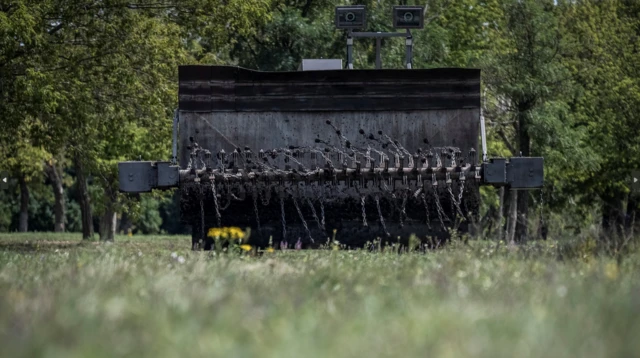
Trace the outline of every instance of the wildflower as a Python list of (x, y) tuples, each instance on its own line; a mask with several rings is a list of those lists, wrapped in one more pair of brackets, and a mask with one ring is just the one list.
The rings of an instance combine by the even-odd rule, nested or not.
[(302, 248), (302, 244), (300, 239), (299, 237), (295, 245), (295, 249), (297, 250), (301, 250)]
[(172, 257), (170, 258), (176, 259), (178, 256), (176, 252), (172, 252), (170, 256)]
[(184, 257), (183, 256), (179, 256), (177, 259), (177, 261), (181, 264), (182, 264), (186, 261)]
[(210, 228), (208, 232), (208, 236), (214, 238), (226, 238), (226, 233), (224, 229), (222, 228)]
[(237, 227), (227, 227), (225, 228), (212, 228), (208, 230), (208, 236), (214, 238), (219, 239), (217, 238), (236, 240), (241, 240), (247, 237), (247, 234), (241, 229)]
[(245, 233), (240, 228), (234, 227), (231, 227), (227, 228), (229, 238), (232, 239), (236, 240), (240, 240), (245, 238)]
[(281, 241), (280, 243), (280, 247), (283, 251), (288, 249), (288, 243), (284, 241)]
[(241, 245), (240, 244), (240, 248), (245, 251), (251, 251), (252, 248), (251, 245), (245, 244)]
[(266, 249), (266, 252), (271, 253), (275, 252), (274, 248), (270, 246)]

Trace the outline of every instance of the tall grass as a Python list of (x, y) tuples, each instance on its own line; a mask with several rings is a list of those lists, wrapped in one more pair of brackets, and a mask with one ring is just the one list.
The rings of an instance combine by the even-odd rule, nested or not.
[[(113, 244), (83, 243), (73, 237), (54, 235), (33, 240), (26, 236), (0, 236), (0, 344), (2, 356), (95, 357), (129, 356), (156, 357), (222, 356), (309, 357), (415, 356), (456, 357), (588, 357), (635, 356), (640, 350), (640, 253), (628, 252), (621, 258), (586, 250), (584, 255), (563, 255), (555, 241), (516, 246), (484, 241), (454, 242), (444, 248), (423, 253), (347, 251), (291, 251), (266, 254), (260, 257), (225, 255), (189, 251), (189, 238), (121, 238)], [(572, 246), (571, 252), (579, 252), (579, 246)]]

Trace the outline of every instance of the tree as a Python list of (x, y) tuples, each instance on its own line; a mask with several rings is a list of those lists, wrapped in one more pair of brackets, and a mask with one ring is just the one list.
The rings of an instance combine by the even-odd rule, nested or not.
[[(156, 159), (169, 147), (170, 127), (166, 120), (175, 106), (177, 83), (177, 65), (195, 60), (186, 56), (185, 48), (204, 59), (213, 56), (196, 44), (205, 43), (212, 48), (225, 43), (230, 33), (249, 34), (253, 24), (267, 19), (264, 13), (269, 1), (248, 2), (236, 0), (225, 1), (157, 1), (145, 0), (134, 2), (119, 0), (100, 2), (81, 0), (66, 1), (52, 0), (36, 2), (25, 0), (0, 6), (0, 82), (2, 86), (0, 116), (8, 130), (0, 135), (0, 143), (13, 143), (18, 138), (42, 148), (56, 158), (68, 156), (73, 164), (78, 186), (79, 200), (83, 218), (83, 237), (91, 238), (93, 230), (92, 201), (89, 192), (88, 179), (104, 187), (105, 197), (96, 199), (105, 225), (114, 221), (117, 198), (116, 161), (140, 155)], [(65, 216), (58, 173), (63, 172), (62, 161), (45, 160), (44, 169), (53, 183), (58, 219)], [(101, 238), (113, 239), (113, 224), (109, 230), (101, 230)], [(127, 138), (139, 141), (128, 145), (122, 145)], [(20, 137), (14, 128), (26, 129)], [(24, 180), (24, 193), (29, 188)]]
[(567, 101), (577, 125), (588, 133), (589, 143), (599, 156), (598, 166), (575, 177), (571, 185), (566, 185), (566, 190), (570, 195), (579, 196), (582, 206), (596, 201), (602, 204), (602, 224), (610, 232), (621, 234), (623, 229), (628, 223), (627, 216), (633, 216), (638, 208), (632, 201), (627, 204), (629, 196), (629, 173), (640, 165), (640, 126), (636, 116), (640, 108), (640, 54), (637, 47), (640, 42), (640, 6), (637, 2), (625, 1), (567, 1), (561, 3), (563, 17), (562, 22), (573, 50), (565, 56), (566, 65), (579, 89), (573, 96), (568, 96)]
[[(547, 166), (551, 168), (551, 177), (553, 181), (554, 168), (572, 171), (589, 164), (579, 159), (591, 157), (582, 140), (586, 137), (582, 129), (571, 124), (572, 118), (567, 115), (568, 109), (562, 98), (563, 94), (572, 90), (572, 84), (568, 73), (562, 62), (564, 46), (556, 15), (557, 9), (553, 1), (523, 1), (505, 1), (504, 9), (505, 21), (502, 34), (505, 47), (495, 48), (490, 59), (486, 65), (485, 83), (492, 99), (490, 111), (493, 129), (504, 141), (513, 156), (545, 156)], [(515, 241), (526, 241), (528, 232), (528, 216), (530, 196), (524, 191), (517, 199), (518, 222), (515, 231)], [(575, 161), (567, 160), (574, 157)]]

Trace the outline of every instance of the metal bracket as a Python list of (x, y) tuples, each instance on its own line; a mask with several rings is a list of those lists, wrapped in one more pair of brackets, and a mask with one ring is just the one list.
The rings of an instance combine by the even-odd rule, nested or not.
[(381, 50), (381, 41), (383, 38), (402, 37), (406, 38), (405, 44), (406, 48), (405, 55), (405, 65), (407, 69), (412, 69), (413, 39), (410, 31), (408, 28), (405, 33), (401, 32), (354, 32), (350, 29), (347, 34), (347, 69), (353, 69), (353, 38), (376, 38), (376, 59), (375, 64), (376, 69), (382, 69)]
[(179, 167), (172, 164), (169, 162), (133, 161), (123, 162), (118, 163), (119, 181), (119, 188), (121, 192), (138, 193), (149, 192), (153, 189), (167, 189), (179, 186)]
[(507, 186), (511, 189), (534, 189), (543, 187), (544, 177), (544, 159), (541, 157), (511, 157), (508, 162), (506, 158), (491, 158), (488, 162), (482, 163), (483, 183), (496, 186)]

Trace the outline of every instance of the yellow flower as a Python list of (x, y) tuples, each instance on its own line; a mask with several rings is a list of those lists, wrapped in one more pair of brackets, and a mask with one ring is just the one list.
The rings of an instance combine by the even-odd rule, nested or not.
[(269, 253), (271, 253), (275, 252), (274, 248), (272, 247), (268, 247), (265, 251)]
[(225, 228), (213, 228), (209, 229), (208, 234), (209, 237), (236, 240), (240, 240), (244, 239), (247, 235), (244, 231), (237, 227), (227, 227)]
[(245, 244), (241, 245), (240, 244), (240, 248), (245, 251), (251, 251), (252, 248), (251, 245)]
[(210, 228), (208, 232), (208, 236), (213, 238), (217, 238), (224, 237), (223, 235), (225, 234), (223, 229), (221, 228)]
[(245, 238), (245, 234), (244, 231), (237, 227), (230, 227), (228, 228), (227, 229), (229, 238), (236, 240), (240, 240)]

